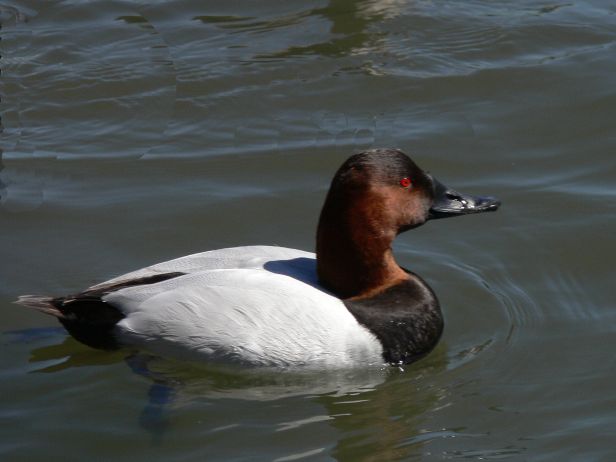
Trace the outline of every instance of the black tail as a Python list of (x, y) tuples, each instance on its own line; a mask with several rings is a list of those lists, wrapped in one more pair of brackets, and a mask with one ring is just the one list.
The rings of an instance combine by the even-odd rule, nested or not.
[(114, 327), (124, 316), (118, 309), (102, 300), (100, 296), (89, 296), (84, 293), (69, 297), (60, 297), (54, 298), (42, 296), (21, 296), (16, 303), (26, 306), (56, 317), (59, 321), (75, 339), (91, 347), (102, 349), (117, 349), (118, 345), (112, 332)]
[(59, 318), (63, 316), (62, 312), (55, 307), (52, 302), (54, 298), (45, 296), (25, 295), (20, 297), (14, 303), (31, 308), (35, 309), (39, 311)]
[(64, 297), (52, 297), (28, 295), (20, 297), (15, 303), (26, 306), (56, 317), (59, 321), (75, 339), (91, 347), (102, 349), (116, 349), (120, 347), (113, 333), (114, 326), (125, 317), (119, 309), (103, 299), (105, 295), (123, 288), (141, 285), (152, 284), (183, 275), (181, 272), (172, 272), (143, 277), (116, 283), (100, 285), (78, 294)]

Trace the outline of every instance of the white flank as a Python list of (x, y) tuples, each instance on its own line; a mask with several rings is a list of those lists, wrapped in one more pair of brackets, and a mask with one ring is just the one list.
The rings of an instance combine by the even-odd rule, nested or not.
[(160, 354), (186, 359), (259, 366), (334, 368), (383, 364), (381, 345), (371, 332), (359, 324), (341, 301), (317, 286), (315, 254), (292, 249), (264, 246), (251, 246), (217, 250), (191, 255), (155, 265), (119, 277), (100, 285), (167, 272), (180, 271), (189, 274), (153, 284), (126, 288), (103, 297), (127, 315), (117, 326), (116, 333), (123, 343), (143, 347)]

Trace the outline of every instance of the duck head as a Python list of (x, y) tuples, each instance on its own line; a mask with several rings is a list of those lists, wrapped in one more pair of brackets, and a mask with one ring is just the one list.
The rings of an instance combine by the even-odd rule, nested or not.
[(428, 220), (497, 210), (501, 203), (496, 198), (465, 195), (447, 187), (422, 170), (402, 151), (395, 149), (376, 149), (356, 154), (347, 159), (335, 174), (321, 213), (317, 234), (317, 271), (321, 283), (342, 298), (369, 296), (394, 284), (409, 276), (395, 262), (391, 249), (392, 242), (398, 234), (426, 223)]

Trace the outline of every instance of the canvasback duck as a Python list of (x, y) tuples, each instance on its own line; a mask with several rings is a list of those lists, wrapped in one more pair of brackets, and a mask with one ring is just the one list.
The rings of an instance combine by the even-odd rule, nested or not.
[(156, 264), (118, 277), (66, 297), (23, 296), (16, 302), (56, 317), (74, 338), (89, 346), (105, 349), (133, 347), (180, 359), (253, 366), (334, 368), (391, 364), (408, 364), (426, 355), (437, 344), (443, 329), (443, 320), (438, 301), (433, 291), (419, 276), (398, 266), (392, 252), (392, 242), (399, 233), (419, 226), (431, 219), (496, 210), (501, 203), (495, 198), (464, 195), (446, 187), (416, 165), (406, 154), (396, 149), (375, 149), (353, 155), (345, 161), (334, 176), (319, 219), (315, 254), (299, 250), (270, 246), (249, 246), (207, 251)]

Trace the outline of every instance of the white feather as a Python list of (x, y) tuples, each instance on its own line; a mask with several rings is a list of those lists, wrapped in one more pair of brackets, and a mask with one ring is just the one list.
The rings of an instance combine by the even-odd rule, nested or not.
[(302, 266), (305, 277), (309, 278), (311, 283), (316, 283), (316, 273), (308, 270), (314, 268), (316, 257), (314, 253), (288, 248), (273, 246), (242, 246), (238, 247), (219, 249), (188, 255), (164, 262), (159, 263), (116, 277), (90, 288), (95, 288), (113, 283), (170, 272), (180, 272), (191, 273), (199, 271), (221, 269), (262, 268), (268, 262), (286, 261), (294, 259), (300, 259), (313, 260), (309, 263), (296, 261), (294, 266)]
[(323, 368), (375, 365), (383, 365), (382, 347), (374, 335), (355, 320), (342, 301), (318, 287), (315, 254), (292, 249), (263, 246), (252, 246), (217, 250), (188, 256), (151, 266), (104, 283), (117, 282), (167, 272), (180, 271), (188, 274), (158, 283), (125, 288), (107, 295), (104, 299), (120, 309), (126, 317), (116, 326), (116, 332), (123, 343), (144, 347), (161, 354), (192, 360), (262, 366), (290, 367), (303, 366)]

